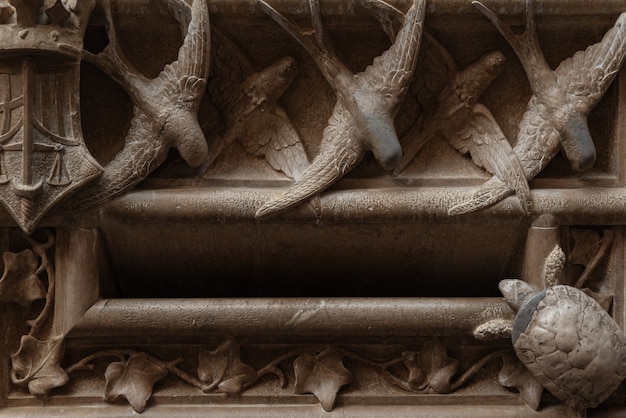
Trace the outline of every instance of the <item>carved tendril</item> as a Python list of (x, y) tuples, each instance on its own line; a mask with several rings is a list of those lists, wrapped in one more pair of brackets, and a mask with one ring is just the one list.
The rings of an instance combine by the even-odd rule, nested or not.
[[(113, 356), (117, 361), (110, 363), (105, 374), (106, 380), (105, 399), (110, 402), (121, 396), (125, 397), (136, 411), (141, 412), (152, 394), (153, 385), (170, 373), (206, 394), (217, 391), (231, 395), (237, 395), (258, 382), (268, 374), (276, 376), (282, 389), (287, 388), (288, 380), (280, 364), (293, 359), (295, 379), (294, 391), (299, 394), (310, 393), (316, 396), (325, 410), (330, 411), (334, 407), (335, 398), (341, 387), (355, 380), (352, 374), (343, 364), (344, 359), (362, 364), (374, 370), (393, 386), (410, 393), (449, 393), (457, 390), (467, 382), (490, 361), (509, 353), (511, 349), (502, 349), (489, 353), (478, 359), (459, 375), (459, 361), (447, 356), (445, 345), (438, 339), (429, 340), (419, 352), (405, 351), (393, 358), (384, 360), (375, 359), (346, 348), (331, 346), (299, 347), (281, 354), (256, 370), (241, 359), (238, 345), (231, 339), (226, 339), (212, 352), (200, 348), (197, 377), (179, 367), (184, 359), (163, 360), (146, 353), (131, 349), (118, 349), (104, 350), (90, 355), (66, 368), (65, 372), (69, 374), (82, 370), (93, 370), (95, 360)], [(401, 371), (403, 365), (407, 370)]]
[[(68, 367), (65, 370), (68, 375), (82, 370), (91, 371), (95, 368), (92, 363), (96, 360), (103, 358), (112, 357), (117, 358), (119, 362), (126, 362), (128, 357), (142, 353), (140, 351), (129, 349), (112, 349), (97, 352), (82, 359)], [(147, 356), (150, 361), (158, 365), (168, 372), (178, 377), (185, 382), (206, 392), (207, 385), (203, 383), (198, 379), (177, 366), (185, 360), (180, 357), (170, 361), (162, 360), (148, 354)]]
[(598, 250), (593, 257), (590, 262), (586, 265), (584, 270), (579, 277), (575, 283), (575, 287), (580, 289), (583, 288), (599, 264), (604, 258), (608, 251), (611, 247), (614, 239), (614, 231), (609, 229), (603, 231), (601, 240), (601, 244)]
[(51, 317), (54, 309), (55, 293), (55, 273), (53, 264), (46, 251), (51, 248), (55, 243), (55, 237), (49, 230), (45, 230), (46, 234), (46, 242), (42, 243), (37, 241), (29, 235), (23, 234), (31, 246), (34, 253), (40, 258), (41, 263), (33, 275), (40, 277), (41, 274), (45, 272), (47, 277), (47, 292), (44, 307), (36, 319), (27, 322), (31, 328), (28, 335), (32, 337), (44, 338), (41, 334), (45, 333), (43, 327)]

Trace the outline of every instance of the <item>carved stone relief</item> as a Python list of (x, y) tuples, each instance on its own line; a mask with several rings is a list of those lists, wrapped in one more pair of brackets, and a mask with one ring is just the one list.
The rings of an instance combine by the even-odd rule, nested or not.
[(0, 0), (0, 244), (3, 270), (0, 285), (0, 416), (64, 415), (165, 416), (610, 416), (624, 413), (626, 366), (624, 255), (623, 63), (626, 52), (626, 4), (605, 1), (596, 6), (568, 2), (412, 0), (408, 1), (242, 0), (162, 0), (147, 3), (130, 0)]
[(102, 173), (102, 168), (90, 155), (84, 144), (80, 125), (78, 81), (83, 36), (95, 1), (84, 1), (71, 5), (60, 2), (39, 2), (2, 3), (3, 16), (0, 20), (0, 48), (2, 63), (0, 87), (2, 91), (1, 108), (2, 121), (1, 134), (0, 175), (2, 202), (24, 231), (32, 233), (38, 222), (50, 208), (71, 191), (83, 185)]

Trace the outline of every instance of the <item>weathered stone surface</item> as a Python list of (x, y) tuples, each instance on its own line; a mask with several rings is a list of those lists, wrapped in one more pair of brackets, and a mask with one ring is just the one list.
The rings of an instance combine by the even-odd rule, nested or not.
[(303, 416), (587, 417), (624, 414), (625, 341), (624, 228), (626, 217), (623, 62), (626, 51), (626, 3), (619, 1), (578, 2), (571, 0), (518, 1), (417, 0), (0, 0), (0, 250), (2, 254), (0, 293), (0, 416)]

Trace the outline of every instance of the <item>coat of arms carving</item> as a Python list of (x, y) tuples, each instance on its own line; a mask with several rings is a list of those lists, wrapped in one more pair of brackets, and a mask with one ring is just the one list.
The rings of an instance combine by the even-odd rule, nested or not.
[(58, 0), (53, 2), (40, 0), (32, 2), (0, 2), (0, 199), (21, 228), (28, 233), (32, 232), (45, 213), (66, 195), (102, 173), (102, 169), (86, 148), (81, 133), (79, 106), (79, 73), (83, 36), (88, 17), (96, 1), (77, 1)]

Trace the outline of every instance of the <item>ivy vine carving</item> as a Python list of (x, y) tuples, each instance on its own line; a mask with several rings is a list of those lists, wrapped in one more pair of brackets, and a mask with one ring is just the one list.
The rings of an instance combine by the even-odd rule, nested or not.
[(423, 345), (419, 351), (406, 351), (388, 360), (375, 359), (352, 350), (337, 346), (307, 346), (293, 349), (278, 355), (262, 367), (256, 369), (242, 358), (240, 346), (233, 338), (226, 338), (212, 350), (202, 347), (198, 348), (197, 375), (192, 374), (181, 366), (185, 359), (163, 360), (148, 353), (129, 349), (104, 350), (91, 354), (64, 370), (69, 375), (79, 370), (93, 370), (94, 364), (98, 359), (113, 357), (117, 359), (109, 364), (105, 372), (104, 400), (111, 402), (124, 398), (137, 413), (144, 411), (159, 381), (169, 375), (174, 376), (204, 393), (223, 393), (229, 396), (239, 395), (258, 382), (263, 376), (272, 375), (278, 379), (280, 387), (286, 389), (289, 384), (284, 366), (290, 362), (294, 377), (293, 390), (295, 394), (314, 394), (324, 411), (332, 411), (341, 390), (357, 380), (344, 361), (349, 360), (351, 364), (360, 363), (374, 370), (392, 385), (404, 391), (417, 394), (434, 393), (451, 393), (463, 386), (490, 361), (507, 353), (511, 349), (502, 349), (491, 352), (476, 361), (463, 371), (458, 360), (449, 356), (445, 344), (438, 338), (431, 339)]
[(35, 301), (45, 299), (45, 304), (37, 317), (27, 323), (31, 330), (21, 338), (19, 349), (11, 357), (11, 380), (15, 385), (27, 388), (34, 396), (46, 396), (51, 389), (65, 385), (69, 381), (69, 377), (60, 365), (64, 352), (63, 335), (51, 335), (50, 323), (53, 313), (55, 293), (55, 271), (53, 262), (47, 253), (55, 243), (55, 237), (51, 231), (45, 230), (45, 242), (39, 242), (32, 236), (23, 234), (31, 248), (17, 253), (7, 251), (2, 255), (4, 263), (4, 272), (0, 281), (0, 304), (14, 303), (25, 309), (30, 309)]

